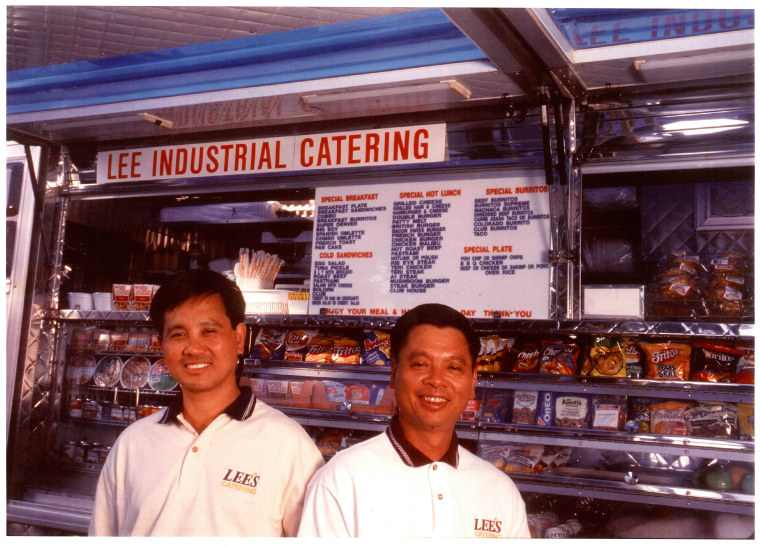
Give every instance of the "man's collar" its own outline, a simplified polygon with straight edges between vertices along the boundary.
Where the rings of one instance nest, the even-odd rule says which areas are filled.
[[[404,435],[400,425],[398,413],[396,413],[391,420],[390,426],[386,431],[392,445],[402,460],[407,466],[414,467],[421,467],[434,462],[412,445]],[[439,461],[446,463],[456,468],[458,464],[458,441],[455,431],[452,435],[451,443],[447,451]]]
[[[256,398],[249,386],[241,386],[239,395],[223,412],[233,419],[241,422],[251,416],[255,407],[256,402]],[[182,391],[180,391],[167,408],[159,422],[163,424],[169,423],[177,420],[177,416],[181,413],[183,405]]]

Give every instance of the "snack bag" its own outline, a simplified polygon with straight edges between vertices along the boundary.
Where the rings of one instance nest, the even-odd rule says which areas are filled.
[[[538,372],[540,353],[540,346],[535,342],[531,341],[527,341],[522,343],[515,353],[515,361],[513,367],[513,372],[520,373],[534,373]]]
[[[495,335],[480,337],[481,345],[480,353],[476,362],[478,371],[492,371],[496,372],[509,370],[510,366],[509,359],[510,352],[515,342],[515,338],[507,338]]]
[[[743,355],[737,363],[737,374],[730,379],[732,383],[754,384],[754,345],[752,344],[741,343],[736,345],[736,349],[743,352]]]
[[[366,365],[385,366],[390,366],[390,334],[384,331],[370,330],[365,330],[365,338],[361,347],[361,363]]]
[[[703,382],[729,382],[732,377],[736,375],[738,362],[743,355],[742,351],[725,345],[714,343],[697,341],[692,344],[693,358],[692,371],[692,380]]]
[[[691,346],[687,343],[665,342],[661,343],[642,343],[641,348],[645,356],[646,378],[652,379],[681,380],[685,381],[689,379],[690,370]]]
[[[340,337],[333,340],[332,362],[336,364],[351,365],[359,365],[361,360],[361,347],[359,342],[349,338]]]
[[[312,338],[317,335],[317,330],[292,330],[287,332],[285,339],[285,345],[283,359],[287,361],[304,361],[306,349]]]
[[[550,341],[542,341],[541,346],[541,354],[539,364],[539,372],[541,373],[574,375],[577,370],[578,358],[581,349],[576,345]]]
[[[593,340],[589,353],[588,359],[584,362],[583,373],[587,375],[596,376],[627,377],[626,356],[623,347],[619,339],[610,337],[596,336]]]
[[[308,343],[304,361],[308,362],[327,363],[332,362],[333,340],[327,336],[322,335],[313,337]]]
[[[651,399],[645,398],[634,397],[630,399],[629,418],[625,425],[625,430],[630,433],[634,433],[638,432],[643,433],[650,431],[650,406],[652,403]]]
[[[258,333],[250,353],[250,359],[269,360],[278,360],[282,359],[284,351],[286,331],[279,329],[275,329],[264,327]]]

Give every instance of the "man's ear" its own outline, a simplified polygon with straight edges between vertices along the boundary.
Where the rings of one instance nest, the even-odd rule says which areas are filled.
[[[240,322],[235,328],[236,337],[237,343],[237,352],[240,356],[244,353],[246,336],[247,332],[247,328],[245,323]]]
[[[395,359],[391,358],[390,362],[391,370],[390,376],[389,387],[395,388],[396,365],[396,363]]]

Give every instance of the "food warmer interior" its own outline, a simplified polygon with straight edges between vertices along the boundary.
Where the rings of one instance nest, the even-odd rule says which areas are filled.
[[[239,382],[304,425],[326,458],[385,429],[395,408],[389,375],[387,334],[395,321],[393,293],[375,309],[347,315],[313,294],[324,289],[324,239],[357,238],[332,221],[326,197],[346,187],[366,198],[374,189],[397,191],[440,182],[475,185],[480,178],[539,179],[532,207],[544,206],[546,275],[528,289],[545,295],[548,311],[510,313],[512,295],[496,286],[486,295],[500,311],[470,319],[481,335],[477,394],[460,419],[456,432],[464,445],[511,476],[526,501],[532,532],[538,538],[562,525],[564,537],[754,537],[754,75],[741,62],[754,45],[724,34],[673,36],[618,55],[611,50],[575,63],[561,44],[564,28],[587,29],[571,10],[421,10],[336,25],[353,32],[382,29],[387,44],[361,48],[364,57],[413,41],[412,51],[420,57],[423,46],[445,49],[437,40],[464,42],[477,60],[451,62],[446,70],[473,95],[431,103],[397,101],[368,107],[346,100],[338,109],[303,108],[297,116],[289,112],[292,89],[275,90],[280,110],[262,115],[262,96],[244,99],[232,94],[198,99],[177,91],[136,106],[93,74],[94,95],[112,93],[113,113],[93,101],[77,104],[63,75],[53,76],[65,96],[40,114],[30,102],[55,101],[41,92],[27,103],[9,94],[8,138],[43,151],[34,167],[37,193],[21,347],[9,387],[7,506],[9,534],[85,534],[98,473],[113,441],[128,424],[169,404],[179,389],[160,366],[161,352],[146,311],[153,290],[177,270],[210,267],[242,282],[258,257],[277,263],[246,296],[248,337]],[[445,124],[445,158],[426,165],[404,164],[115,183],[100,180],[102,152],[181,144],[410,126]],[[384,84],[363,77],[354,65],[354,74],[313,81],[313,95],[420,85],[428,81],[408,67],[386,68]],[[396,234],[378,230],[364,234],[364,248],[378,253]],[[40,86],[39,72],[9,80],[9,93]],[[143,109],[175,125],[120,120]],[[139,87],[138,69],[152,62],[136,56],[123,85]],[[308,84],[309,43],[302,44],[298,77]],[[293,42],[301,29],[278,34],[280,45]],[[708,60],[721,77],[696,75]],[[369,282],[332,269],[331,273],[356,285]],[[213,75],[214,65],[177,79]],[[506,288],[520,275],[499,270]],[[611,10],[603,24],[632,16]],[[577,39],[575,53],[599,51]],[[690,40],[691,64],[677,40]],[[667,68],[642,72],[632,69],[658,63]],[[239,117],[216,115],[230,104]],[[255,50],[263,35],[243,44]],[[189,46],[172,51],[199,54]]]

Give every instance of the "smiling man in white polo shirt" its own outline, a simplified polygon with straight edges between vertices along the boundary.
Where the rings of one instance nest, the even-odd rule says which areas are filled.
[[[475,363],[480,346],[479,338],[465,317],[451,308],[438,304],[425,304],[411,310],[399,318],[391,333],[391,384],[395,391],[398,410],[386,432],[340,452],[312,478],[307,490],[298,536],[350,537],[484,537],[529,538],[524,502],[512,481],[498,469],[459,446],[455,432],[456,423],[469,400],[474,397],[477,374]]]
[[[324,463],[321,454],[301,425],[258,400],[247,387],[239,388],[236,373],[239,354],[243,353],[246,330],[244,298],[236,285],[219,274],[205,269],[179,273],[158,291],[151,306],[151,317],[160,335],[167,368],[180,385],[181,393],[166,410],[132,423],[117,439],[100,475],[90,529],[90,535],[185,536],[294,536],[297,532],[305,487],[312,474]]]

